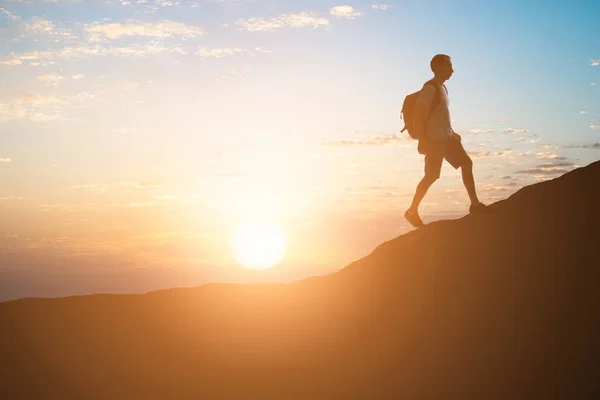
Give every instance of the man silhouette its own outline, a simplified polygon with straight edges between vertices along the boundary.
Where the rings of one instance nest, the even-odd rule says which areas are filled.
[[[435,77],[426,83],[420,93],[414,110],[414,126],[419,138],[419,152],[425,153],[425,175],[418,185],[411,205],[405,214],[405,218],[415,227],[421,227],[423,223],[418,213],[418,208],[423,198],[433,183],[439,178],[443,160],[445,159],[456,169],[461,168],[463,181],[471,202],[470,213],[487,212],[487,207],[479,201],[476,192],[473,174],[473,164],[471,159],[465,151],[461,141],[461,136],[453,131],[450,120],[448,92],[444,84],[454,72],[450,56],[443,54],[437,54],[432,59],[430,65]],[[439,97],[434,110],[429,110],[437,95]]]

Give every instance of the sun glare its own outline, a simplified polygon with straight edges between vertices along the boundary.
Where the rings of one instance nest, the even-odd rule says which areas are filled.
[[[234,258],[242,265],[248,268],[258,270],[264,270],[275,266],[281,261],[285,253],[286,243],[285,238],[279,229],[273,225],[262,221],[249,221],[240,225],[233,236],[232,243],[232,249]]]

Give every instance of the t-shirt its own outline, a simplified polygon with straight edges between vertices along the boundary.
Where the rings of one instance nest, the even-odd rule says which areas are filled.
[[[443,140],[453,135],[453,131],[450,120],[449,103],[448,93],[445,86],[440,86],[440,100],[435,110],[433,110],[427,122],[426,129],[426,133],[428,138],[436,140]],[[426,111],[425,117],[427,116],[431,105],[436,94],[435,82],[426,85],[420,92],[417,102],[418,107],[423,106]]]

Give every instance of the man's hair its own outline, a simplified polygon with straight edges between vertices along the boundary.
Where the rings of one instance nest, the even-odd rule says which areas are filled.
[[[435,73],[439,66],[450,60],[450,56],[443,54],[436,54],[432,59],[430,63],[431,70]]]

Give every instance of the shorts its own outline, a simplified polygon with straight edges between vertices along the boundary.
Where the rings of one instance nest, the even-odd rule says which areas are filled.
[[[425,157],[425,175],[439,179],[443,160],[444,159],[456,169],[472,161],[466,152],[460,140],[452,138],[441,140],[428,140],[426,144],[427,150]]]

